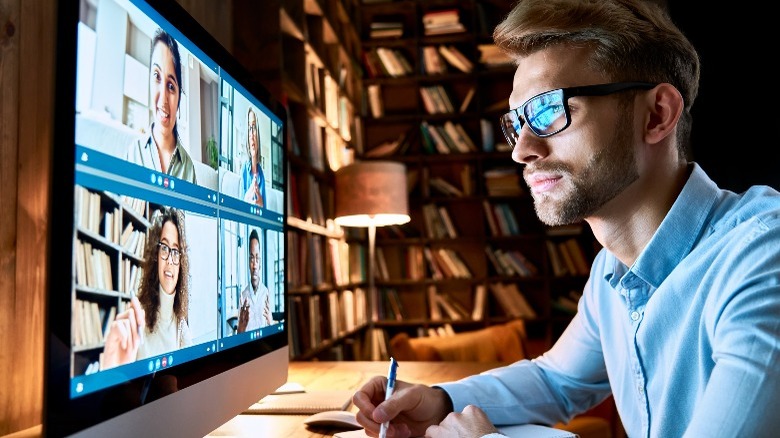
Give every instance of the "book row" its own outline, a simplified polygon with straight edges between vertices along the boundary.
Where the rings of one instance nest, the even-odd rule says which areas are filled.
[[[403,260],[393,264],[394,268],[391,273],[384,248],[376,247],[376,278],[381,281],[390,281],[397,279],[421,280],[425,278],[431,278],[435,280],[450,279],[464,279],[473,278],[473,274],[467,264],[458,252],[452,249],[443,247],[433,248],[417,245],[410,245],[402,250],[404,254]]]
[[[287,280],[291,288],[298,288],[309,285],[316,288],[361,283],[367,278],[366,271],[366,251],[364,245],[350,244],[344,240],[332,237],[326,237],[315,233],[291,232],[288,236],[289,256]]]
[[[365,325],[368,320],[366,294],[361,287],[353,290],[332,291],[321,294],[295,294],[290,297],[290,328],[291,352],[294,356],[298,356],[316,347],[329,340],[334,340]]]
[[[488,293],[492,294],[494,301],[506,317],[514,318],[535,319],[538,315],[516,283],[493,282],[487,285],[479,284],[474,287],[473,295],[468,302],[457,297],[453,294],[434,285],[428,285],[425,292],[426,317],[431,321],[483,321],[488,314]],[[379,316],[380,320],[395,321],[404,321],[419,315],[410,313],[397,289],[390,287],[380,289]]]

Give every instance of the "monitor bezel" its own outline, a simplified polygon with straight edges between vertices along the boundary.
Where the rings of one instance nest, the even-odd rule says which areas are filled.
[[[52,162],[47,255],[44,373],[44,394],[43,431],[46,436],[65,436],[92,429],[107,421],[116,420],[135,410],[119,411],[103,419],[96,413],[103,399],[113,388],[70,399],[71,299],[73,248],[75,165],[75,122],[77,33],[80,1],[58,1],[57,8],[56,72],[51,150]],[[202,386],[199,397],[220,389],[207,382],[218,376],[230,380],[252,366],[252,362],[267,356],[276,361],[289,361],[289,309],[284,304],[285,324],[281,332],[156,373],[155,380],[174,373],[184,386],[180,392]],[[240,63],[179,4],[172,0],[140,0],[149,5],[183,34],[283,122],[283,128],[288,122],[286,110]],[[237,406],[246,407],[267,391],[269,387],[241,388],[246,382],[236,382],[234,390]],[[174,396],[167,396],[134,409],[148,411],[171,405]],[[276,387],[286,380],[286,365],[284,370],[276,370],[263,377]],[[151,424],[133,424],[130,431],[119,432],[133,435],[147,427],[159,427]],[[286,130],[282,128],[282,163],[287,163]],[[155,384],[145,376],[131,381],[131,385]],[[286,235],[287,197],[283,196],[282,214],[285,219],[284,230]],[[177,436],[192,429],[166,430],[166,435]],[[215,428],[230,418],[222,414],[210,427]],[[282,191],[288,190],[288,181],[285,173]],[[289,250],[285,244],[284,256],[287,261]],[[285,280],[284,297],[289,293]],[[180,404],[185,397],[177,397]],[[234,409],[231,415],[240,414]]]

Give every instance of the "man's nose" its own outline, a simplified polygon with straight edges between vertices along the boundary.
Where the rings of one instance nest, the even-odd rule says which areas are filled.
[[[549,151],[547,141],[535,135],[528,126],[523,126],[516,141],[511,156],[514,161],[523,164],[529,164],[548,155]]]

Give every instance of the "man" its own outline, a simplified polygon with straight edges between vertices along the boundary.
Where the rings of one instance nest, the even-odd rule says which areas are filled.
[[[604,249],[596,257],[575,318],[550,351],[533,360],[526,360],[457,382],[429,387],[398,382],[391,398],[384,402],[385,377],[375,377],[353,396],[359,422],[375,437],[382,422],[391,421],[387,436],[472,437],[495,433],[498,424],[565,422],[613,394],[623,425],[630,437],[751,437],[775,435],[780,428],[780,316],[780,193],[767,187],[753,187],[741,195],[719,189],[696,163],[687,161],[692,105],[698,91],[699,61],[695,49],[657,5],[643,0],[521,0],[494,32],[495,42],[514,56],[517,64],[509,112],[501,121],[515,161],[524,165],[524,177],[532,193],[538,217],[549,226],[586,220]],[[741,117],[724,106],[724,119]]]
[[[240,299],[241,304],[239,313],[238,332],[242,333],[249,330],[254,330],[269,325],[273,323],[272,314],[272,310],[271,295],[266,286],[261,283],[261,273],[262,266],[259,236],[257,230],[253,229],[250,234],[249,241],[249,268],[251,279],[250,284],[242,291]]]

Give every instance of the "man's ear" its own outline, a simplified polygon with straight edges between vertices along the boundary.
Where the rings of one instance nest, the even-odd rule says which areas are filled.
[[[654,144],[659,142],[675,131],[676,126],[683,110],[684,104],[683,99],[679,91],[672,85],[668,83],[661,83],[647,93],[645,102],[647,111],[647,116],[644,135],[644,139],[647,143]]]

